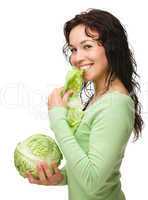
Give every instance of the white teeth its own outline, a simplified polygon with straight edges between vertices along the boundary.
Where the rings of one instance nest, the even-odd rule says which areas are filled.
[[[91,66],[92,65],[87,65],[80,68],[83,69],[85,70],[90,68]]]

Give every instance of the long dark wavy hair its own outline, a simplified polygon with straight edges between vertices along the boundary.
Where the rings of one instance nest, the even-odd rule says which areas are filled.
[[[77,15],[72,19],[68,21],[64,24],[64,33],[66,41],[65,45],[63,47],[63,52],[67,59],[68,58],[69,42],[69,36],[70,32],[75,26],[80,25],[85,25],[85,31],[86,35],[93,38],[93,37],[88,31],[89,29],[97,31],[99,34],[99,38],[95,39],[104,47],[106,55],[108,61],[109,71],[110,76],[107,83],[107,88],[109,87],[110,83],[113,79],[114,75],[120,79],[128,91],[135,104],[135,110],[134,135],[134,142],[138,139],[141,134],[143,128],[144,122],[141,116],[141,105],[136,94],[140,90],[140,86],[136,79],[137,77],[141,77],[136,73],[137,65],[132,52],[129,47],[127,37],[127,33],[125,29],[119,20],[115,16],[108,12],[103,10],[95,9],[88,9],[88,10]],[[82,90],[86,87],[87,83],[84,83]],[[70,61],[70,55],[69,57],[69,63]]]

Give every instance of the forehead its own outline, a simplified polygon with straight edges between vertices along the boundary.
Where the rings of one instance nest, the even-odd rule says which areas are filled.
[[[70,45],[77,45],[81,43],[82,41],[86,40],[93,41],[93,38],[88,36],[87,34],[86,36],[85,30],[86,26],[84,25],[78,25],[72,29],[69,35],[69,41]],[[92,37],[98,38],[99,35],[98,32],[94,31],[95,30],[88,29],[88,33],[92,35],[94,36]]]

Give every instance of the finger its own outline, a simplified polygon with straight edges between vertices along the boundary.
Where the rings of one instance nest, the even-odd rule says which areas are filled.
[[[39,164],[41,163],[37,164],[37,169],[39,178],[42,183],[43,184],[47,184],[47,180],[43,169],[41,164]]]
[[[60,170],[59,169],[56,161],[52,161],[51,165],[54,171],[54,173],[60,173]]]
[[[46,175],[48,179],[47,178],[48,182],[48,185],[57,185],[59,181],[60,179],[61,181],[61,178],[57,173],[58,170],[54,170],[56,171],[56,175],[55,173],[54,175],[50,172],[48,164],[45,162],[43,163],[42,164],[43,169],[44,167],[45,173]],[[56,163],[52,162],[54,163],[51,164],[52,168],[55,167],[57,167]]]
[[[65,87],[58,87],[60,88],[56,88],[55,91],[56,92],[60,94],[61,92],[64,88]]]
[[[50,172],[48,164],[45,162],[43,162],[42,165],[42,167],[44,171],[47,178],[50,179],[52,175],[52,173]]]
[[[33,184],[41,184],[40,180],[34,179],[34,178],[30,172],[29,171],[26,175],[26,177],[27,177],[29,182]]]
[[[51,181],[55,184],[58,184],[60,182],[64,179],[64,176],[58,168],[59,167],[54,166],[56,167],[54,169],[55,173],[52,178],[53,181]]]
[[[49,95],[48,98],[48,100],[47,105],[49,109],[51,102],[51,95]]]
[[[70,90],[66,92],[63,97],[63,101],[66,102],[67,102],[69,98],[73,93],[73,92],[74,91]]]
[[[59,88],[55,88],[52,92],[51,94],[51,98],[56,95],[57,97],[57,95],[60,96],[61,94],[60,95],[61,91]]]
[[[64,86],[60,87],[56,89],[60,90],[64,89]]]
[[[61,99],[64,95],[65,94],[64,89],[64,87],[60,87],[62,88],[55,88],[52,94],[52,97],[59,98]]]
[[[59,93],[60,96],[63,97],[65,92],[65,91],[64,87],[61,87]]]
[[[49,95],[48,98],[48,103],[50,101],[51,97],[51,95]]]

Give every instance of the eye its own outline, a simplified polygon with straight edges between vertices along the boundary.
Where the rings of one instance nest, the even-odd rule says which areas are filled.
[[[76,51],[76,49],[74,48],[70,48],[71,53],[72,52]]]
[[[90,45],[84,45],[84,48],[87,49],[93,47]]]

